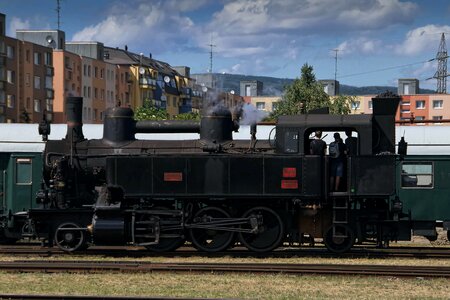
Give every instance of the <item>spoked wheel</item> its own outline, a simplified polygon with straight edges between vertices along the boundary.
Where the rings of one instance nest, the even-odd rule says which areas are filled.
[[[71,252],[79,250],[87,249],[87,242],[86,233],[84,230],[80,230],[81,227],[75,223],[64,223],[59,225],[55,233],[54,240],[57,246],[62,250],[67,252]]]
[[[255,233],[239,233],[239,238],[242,244],[246,246],[250,250],[257,252],[268,252],[278,247],[283,240],[284,232],[284,225],[282,220],[278,213],[267,207],[255,207],[244,213],[243,218],[247,218],[249,217],[257,220],[257,229]],[[244,226],[243,229],[252,229],[250,224]]]
[[[167,227],[175,224],[179,222],[179,218],[167,216],[162,216],[163,220],[161,220],[160,229],[161,230],[160,235],[180,235],[177,237],[164,237],[160,238],[159,243],[157,244],[145,246],[146,249],[153,252],[167,252],[174,251],[180,247],[185,243],[185,239],[180,236],[183,236],[183,232],[179,228],[173,229]],[[155,207],[154,210],[169,210],[174,208],[164,207]],[[149,217],[143,214],[143,219],[148,218]],[[166,223],[172,223],[170,224],[164,224]]]
[[[213,228],[191,228],[190,231],[191,239],[194,246],[199,250],[207,252],[215,252],[222,251],[228,248],[234,239],[234,232],[231,232],[223,230],[217,230]],[[199,210],[195,215],[192,223],[204,226],[212,226],[212,223],[223,221],[230,218],[229,213],[222,209],[217,207],[206,207]],[[216,227],[223,227],[219,223]]]
[[[351,249],[355,242],[355,238],[353,230],[348,226],[344,224],[335,224],[330,227],[327,231],[324,240],[325,245],[330,252],[337,253],[343,253]],[[334,232],[332,231],[334,227]]]

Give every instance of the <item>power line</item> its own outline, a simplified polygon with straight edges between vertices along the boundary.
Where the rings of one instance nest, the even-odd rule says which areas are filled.
[[[416,62],[408,64],[394,66],[378,69],[362,72],[344,75],[343,76],[339,76],[339,78],[344,78],[349,77],[362,75],[379,72],[395,69],[402,68],[419,64],[421,64],[435,60],[435,58],[427,60],[424,61]]]

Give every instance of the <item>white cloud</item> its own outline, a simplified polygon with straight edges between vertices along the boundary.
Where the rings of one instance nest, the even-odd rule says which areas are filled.
[[[433,56],[437,52],[439,43],[441,37],[441,33],[446,32],[450,32],[450,26],[446,25],[442,26],[430,24],[422,27],[417,28],[408,32],[403,43],[394,47],[397,54],[406,55],[416,55],[421,53],[428,52]]]
[[[380,40],[370,39],[364,37],[360,37],[362,38],[353,39],[342,42],[337,48],[339,51],[339,55],[344,56],[357,53],[358,54],[375,54],[380,52],[382,48],[382,43]]]
[[[16,30],[25,29],[29,29],[30,27],[30,21],[28,20],[23,20],[19,18],[13,16],[9,22],[9,26],[7,31],[7,35],[13,37],[17,36],[16,35]]]
[[[393,24],[408,23],[412,21],[417,10],[417,5],[411,2],[403,2],[399,0],[367,0],[363,1],[357,0],[338,1],[332,0],[286,0],[282,1],[272,0],[238,0],[227,2],[222,10],[214,15],[211,24],[211,28],[219,28],[226,33],[253,34],[251,33],[272,32],[282,30],[300,30],[304,32],[331,31],[335,32],[344,29],[355,31],[384,28]]]
[[[118,46],[122,47],[126,44],[132,44],[137,48],[146,48],[141,50],[160,51],[164,49],[175,49],[183,44],[187,45],[195,30],[195,24],[190,18],[183,15],[182,12],[197,8],[201,5],[204,5],[205,1],[201,1],[194,5],[194,0],[186,0],[182,1],[171,1],[152,3],[142,2],[134,9],[119,3],[112,7],[110,15],[96,24],[84,28],[73,35],[72,40],[77,41],[90,41],[95,40],[103,42],[109,46]],[[130,49],[136,53],[139,49]]]

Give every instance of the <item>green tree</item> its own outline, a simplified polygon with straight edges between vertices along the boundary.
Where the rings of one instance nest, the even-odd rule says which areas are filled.
[[[330,113],[333,114],[349,114],[351,111],[351,106],[356,100],[356,96],[340,95],[333,97],[332,101],[332,105],[330,107]]]
[[[294,80],[292,84],[285,87],[284,95],[278,105],[276,110],[271,116],[276,118],[281,115],[289,115],[306,113],[313,109],[324,107],[329,107],[331,104],[330,97],[325,93],[322,85],[316,81],[315,75],[313,71],[313,67],[307,64],[304,64],[301,69],[301,77]]]
[[[197,112],[187,112],[189,113],[184,113],[176,115],[174,119],[179,120],[200,120],[201,118],[200,114]]]
[[[276,111],[271,114],[268,119],[275,119],[281,115],[290,115],[307,113],[311,110],[325,107],[329,107],[331,114],[346,114],[350,113],[350,106],[355,100],[354,96],[339,95],[331,99],[329,95],[325,93],[322,84],[317,82],[313,71],[313,67],[305,63],[301,69],[301,77],[294,80],[292,84],[285,87],[284,95],[282,97],[281,101],[278,103]]]
[[[143,106],[136,109],[134,117],[136,121],[147,120],[165,120],[169,119],[169,115],[166,110],[165,110],[152,106],[151,102],[147,99],[144,102]]]

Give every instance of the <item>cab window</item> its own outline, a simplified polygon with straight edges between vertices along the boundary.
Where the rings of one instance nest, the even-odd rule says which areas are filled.
[[[23,185],[31,184],[32,182],[32,162],[30,158],[17,158],[16,161],[16,184]]]
[[[285,153],[298,153],[299,142],[298,139],[298,132],[296,131],[289,131],[285,132],[285,137],[284,141],[285,141],[284,149]]]
[[[433,188],[433,164],[430,162],[404,162],[402,165],[401,180],[401,184],[402,188]]]

